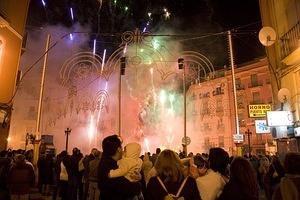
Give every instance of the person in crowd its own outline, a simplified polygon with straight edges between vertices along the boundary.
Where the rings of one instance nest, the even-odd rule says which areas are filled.
[[[148,152],[147,154],[146,152],[143,158],[142,171],[142,176],[145,177],[146,177],[153,166],[152,162],[150,160]]]
[[[287,153],[285,158],[284,163],[285,176],[281,179],[280,183],[275,190],[272,197],[273,200],[299,200],[300,198],[300,153],[296,152],[289,152],[291,153]]]
[[[156,148],[156,153],[152,155],[151,159],[153,166],[155,163],[157,158],[161,151],[161,149],[160,148]]]
[[[109,174],[110,170],[118,168],[117,161],[122,158],[122,143],[120,138],[116,135],[112,135],[107,137],[102,141],[102,145],[103,151],[98,168],[98,187],[100,191],[100,198],[98,199],[105,200],[124,200],[132,198],[137,195],[141,194],[141,184],[138,182],[132,182],[125,178],[124,176],[115,178],[109,178]]]
[[[72,199],[73,200],[77,200],[79,190],[80,180],[79,166],[79,162],[82,157],[82,155],[79,150],[79,149],[75,147],[72,151],[72,154],[69,159],[66,166],[68,174],[68,197]]]
[[[87,195],[88,199],[89,200],[98,200],[100,195],[100,192],[98,188],[97,179],[97,170],[99,165],[101,154],[101,152],[97,150],[93,149],[95,150],[92,150],[92,153],[94,157],[94,159],[90,160],[90,162],[88,164],[88,173],[87,177],[88,181],[88,186],[89,186]]]
[[[37,163],[38,171],[38,183],[40,191],[43,195],[50,195],[50,185],[54,184],[53,183],[53,176],[54,162],[51,154],[47,151],[46,150],[46,154],[40,156]]]
[[[228,180],[227,173],[227,167],[229,163],[229,156],[227,152],[223,149],[221,148],[211,148],[209,152],[209,159],[208,157],[209,168],[204,176],[199,176],[196,180],[198,188],[200,192],[201,198],[204,200],[215,200],[221,193],[224,187]]]
[[[207,173],[208,167],[208,162],[206,160],[205,161],[201,155],[196,155],[190,159],[190,175],[195,178],[197,178],[201,176],[203,176]]]
[[[230,166],[230,177],[229,181],[225,186],[221,194],[218,199],[219,200],[258,200],[259,198],[259,189],[258,185],[255,171],[252,166],[250,162],[245,158],[241,157],[235,157]]]
[[[124,176],[126,178],[130,181],[133,182],[137,181],[137,180],[130,178],[133,176],[137,174],[142,178],[141,173],[140,174],[142,167],[143,161],[139,158],[141,151],[141,146],[137,143],[128,143],[124,148],[123,158],[118,161],[118,167],[119,168],[110,170],[109,177],[112,178]],[[143,199],[141,194],[136,197],[136,199]]]
[[[83,168],[84,166],[83,179],[84,186],[83,195],[83,200],[86,200],[87,198],[89,187],[89,182],[88,178],[89,172],[89,163],[93,160],[95,159],[95,154],[99,153],[98,152],[97,148],[94,148],[92,149],[90,154],[85,156],[82,160]]]
[[[264,182],[265,182],[264,180],[266,176],[267,172],[268,173],[270,165],[270,161],[269,160],[266,156],[262,156],[259,160],[258,175],[258,182],[261,189],[265,189],[264,186]]]
[[[0,154],[0,199],[4,199],[9,200],[9,191],[7,185],[7,177],[10,167],[11,159],[7,158],[7,151],[1,151]]]
[[[271,200],[274,190],[280,182],[281,178],[284,177],[284,169],[279,160],[277,156],[271,156],[270,158],[271,160],[270,165],[267,172],[264,177],[263,182],[266,198],[269,200]]]
[[[118,161],[118,167],[119,168],[110,170],[109,177],[112,178],[124,176],[130,181],[133,182],[136,180],[132,180],[131,177],[134,174],[140,174],[143,162],[139,157],[141,152],[141,146],[137,143],[130,143],[125,146],[124,151],[123,158]]]
[[[59,191],[59,195],[61,198],[61,200],[68,200],[68,174],[66,166],[68,165],[69,156],[67,152],[68,151],[63,151],[57,156],[56,165],[55,163],[56,180],[56,184],[57,184],[53,194],[53,200],[56,200],[57,190]]]
[[[35,182],[35,174],[33,168],[25,162],[25,156],[22,154],[17,154],[14,159],[14,161],[9,171],[8,176],[7,182],[11,197],[11,200],[28,199],[29,199],[30,189],[30,188],[34,186]]]
[[[200,195],[197,187],[195,179],[189,176],[185,177],[184,172],[184,167],[178,155],[174,151],[166,149],[160,153],[155,164],[155,168],[158,176],[151,177],[147,186],[145,196],[145,200],[162,200],[168,197],[176,196],[177,197],[182,197],[186,200],[196,200],[200,199]]]

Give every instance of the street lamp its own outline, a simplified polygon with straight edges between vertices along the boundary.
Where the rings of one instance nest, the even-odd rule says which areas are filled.
[[[126,57],[124,56],[120,58],[120,64],[119,81],[119,97],[118,95],[119,101],[119,128],[118,127],[119,134],[117,135],[121,136],[121,103],[122,87],[122,83],[121,79],[122,75],[125,75],[126,63]]]
[[[250,157],[251,153],[251,147],[250,144],[251,146],[250,141],[250,136],[252,133],[249,129],[244,133],[247,135],[248,139],[248,152]]]
[[[179,69],[183,69],[183,90],[184,104],[183,102],[184,106],[184,136],[183,141],[184,141],[182,145],[183,146],[183,150],[185,154],[186,157],[187,153],[187,139],[188,141],[186,134],[186,96],[185,75],[186,77],[185,70],[184,60],[183,58],[179,58],[178,61],[178,67]]]
[[[66,144],[65,148],[68,153],[68,139],[70,134],[72,130],[73,129],[68,128],[65,130],[66,140]]]

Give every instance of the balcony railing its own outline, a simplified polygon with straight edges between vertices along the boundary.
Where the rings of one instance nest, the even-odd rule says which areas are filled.
[[[263,83],[259,81],[255,82],[252,82],[248,84],[248,88],[259,87],[259,86],[263,86]]]
[[[280,38],[281,57],[281,59],[283,59],[291,53],[297,48],[299,47],[300,39],[300,21],[297,21],[299,22],[286,33]]]

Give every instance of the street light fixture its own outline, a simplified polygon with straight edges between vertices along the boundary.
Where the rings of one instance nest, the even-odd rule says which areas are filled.
[[[186,83],[185,79],[186,77],[185,70],[184,60],[183,58],[179,58],[178,61],[178,67],[180,70],[183,69],[183,90],[184,104],[183,102],[184,106],[184,134],[183,141],[184,141],[182,145],[183,145],[183,150],[185,154],[186,157],[187,154],[187,142],[188,138],[187,140],[186,129],[186,90],[185,86],[186,88],[185,81]]]
[[[121,102],[122,88],[122,83],[121,79],[122,75],[125,75],[126,63],[126,57],[124,56],[120,58],[120,64],[119,81],[119,117],[118,115],[119,119],[119,125],[118,130],[119,134],[117,135],[121,136],[121,110],[122,110],[121,106]]]

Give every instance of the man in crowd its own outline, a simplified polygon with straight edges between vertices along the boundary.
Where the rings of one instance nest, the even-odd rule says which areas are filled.
[[[138,182],[131,182],[123,176],[115,178],[109,178],[108,176],[111,169],[118,169],[117,161],[121,159],[122,155],[122,149],[121,142],[120,138],[116,135],[112,135],[105,138],[102,142],[103,153],[99,164],[98,171],[98,187],[100,191],[100,198],[98,199],[105,200],[122,200],[129,199],[134,196],[140,194],[141,190],[141,184]]]

